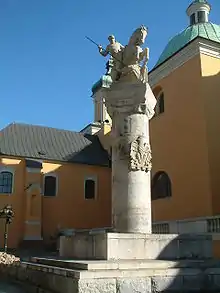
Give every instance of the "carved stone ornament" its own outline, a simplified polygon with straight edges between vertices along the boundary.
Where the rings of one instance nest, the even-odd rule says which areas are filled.
[[[140,170],[145,171],[147,172],[151,170],[152,166],[152,156],[151,151],[150,144],[146,142],[145,141],[143,137],[139,136],[138,138],[131,143],[130,150],[130,168],[132,171],[136,171]]]
[[[120,158],[121,159],[125,159],[129,158],[130,152],[129,144],[128,139],[128,137],[124,136],[120,136],[117,140],[116,138],[117,151]]]
[[[103,96],[105,99],[105,105],[109,114],[114,121],[115,115],[119,115],[125,113],[128,115],[130,113],[135,114],[135,113],[139,114],[143,114],[147,116],[149,120],[153,117],[154,113],[154,109],[157,101],[155,97],[149,84],[137,83],[118,82],[113,84],[110,88],[103,90]]]

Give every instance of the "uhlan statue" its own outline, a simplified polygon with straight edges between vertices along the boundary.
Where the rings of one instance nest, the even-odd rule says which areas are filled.
[[[147,74],[147,70],[146,66],[149,59],[149,48],[142,49],[141,47],[145,42],[148,33],[148,29],[144,26],[141,26],[135,30],[130,38],[129,42],[125,47],[115,40],[115,38],[112,34],[108,39],[110,43],[104,51],[101,45],[98,46],[100,54],[104,56],[110,55],[110,61],[112,61],[112,69],[110,74],[113,82],[121,80],[125,80],[132,81],[138,80],[144,83],[148,81]]]

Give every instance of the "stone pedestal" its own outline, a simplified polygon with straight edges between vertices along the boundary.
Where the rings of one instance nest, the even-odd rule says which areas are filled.
[[[220,276],[219,261],[214,261],[206,260],[202,262],[198,260],[164,261],[155,260],[147,261],[134,260],[124,261],[78,261],[36,258],[38,259],[32,259],[32,264],[24,263],[18,270],[13,273],[17,279],[23,281],[31,286],[33,292],[37,292],[37,288],[41,288],[42,292],[73,293],[145,293],[174,292],[178,293],[201,292],[220,292]]]
[[[112,119],[112,211],[113,227],[115,232],[124,233],[151,233],[152,222],[151,221],[151,194],[150,190],[151,180],[150,174],[151,166],[151,152],[149,138],[149,119],[153,116],[153,111],[156,101],[149,85],[141,83],[131,83],[122,82],[113,84],[111,88],[105,91],[106,96],[105,99],[108,110]]]
[[[66,237],[64,236],[60,238],[60,257],[68,257],[73,259],[94,260],[105,260],[109,261],[116,260],[153,260],[151,259],[166,260],[193,259],[208,259],[212,257],[212,237],[209,235],[179,235],[167,234],[167,235],[127,233],[98,233],[93,234],[88,232],[78,233],[71,237]]]

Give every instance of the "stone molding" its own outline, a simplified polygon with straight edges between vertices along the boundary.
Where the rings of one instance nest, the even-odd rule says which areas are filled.
[[[42,240],[44,239],[40,236],[25,236],[23,239],[23,240],[28,241],[37,241]]]
[[[114,84],[113,84],[110,90],[106,89],[104,94],[105,96],[105,103],[109,114],[112,119],[114,119],[116,114],[117,115],[142,114],[147,116],[149,120],[153,117],[154,113],[154,109],[156,104],[156,100],[149,84],[148,83],[132,82],[134,83],[128,82],[119,82]]]
[[[149,74],[149,82],[152,87],[153,87],[158,84],[161,80],[167,76],[175,70],[194,57],[199,54],[203,54],[207,55],[211,57],[220,58],[220,45],[214,42],[200,38],[197,38],[194,40],[184,48],[174,55],[172,57],[156,68],[152,70]]]
[[[39,190],[40,194],[41,192],[41,187],[40,183],[36,182],[37,183],[31,183],[30,187],[27,189],[27,193],[31,193],[34,188],[35,190],[35,188]]]
[[[41,169],[39,168],[33,168],[27,167],[26,170],[28,173],[41,173]]]
[[[39,220],[27,220],[26,219],[25,224],[30,225],[41,225],[41,221]]]

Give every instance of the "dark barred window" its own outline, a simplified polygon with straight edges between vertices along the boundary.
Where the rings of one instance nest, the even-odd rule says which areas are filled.
[[[164,112],[164,93],[161,93],[158,99],[158,114],[160,114]]]
[[[170,197],[172,196],[171,185],[171,181],[167,173],[160,171],[155,174],[152,180],[152,200],[156,200],[157,199]]]
[[[56,196],[57,188],[57,178],[55,176],[51,176],[47,175],[49,176],[45,176],[44,183],[44,196],[46,196],[51,197]]]
[[[0,193],[5,193],[9,194],[12,193],[13,176],[14,175],[10,172],[7,172],[5,171],[0,173]]]
[[[85,199],[95,199],[95,191],[96,187],[95,184],[95,180],[91,179],[87,179],[86,181],[85,179]]]
[[[163,113],[164,113],[165,109],[164,93],[162,91],[157,97],[157,102],[155,108],[155,113],[154,117],[158,116]]]

